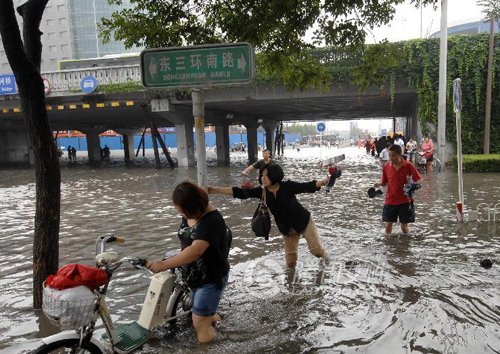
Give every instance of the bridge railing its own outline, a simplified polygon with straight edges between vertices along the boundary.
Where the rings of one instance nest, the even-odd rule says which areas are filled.
[[[139,63],[134,65],[130,65],[111,67],[102,67],[75,69],[49,72],[44,72],[40,75],[49,81],[52,93],[56,92],[67,93],[74,91],[81,93],[80,83],[83,78],[87,76],[93,76],[97,80],[99,85],[110,84],[114,84],[134,82],[140,82],[141,80]]]

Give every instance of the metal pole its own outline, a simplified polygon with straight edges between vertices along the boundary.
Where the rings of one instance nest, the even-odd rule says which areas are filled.
[[[457,221],[463,221],[463,209],[464,205],[463,188],[463,167],[462,150],[461,127],[461,114],[459,110],[456,114],[456,125],[457,147],[457,154],[458,176],[458,193],[459,201],[457,204]]]
[[[441,18],[440,41],[439,79],[438,109],[438,134],[437,138],[438,154],[439,159],[444,163],[446,162],[446,150],[445,152],[446,144],[446,95],[447,73],[447,0],[441,0]]]
[[[201,90],[193,90],[192,93],[193,110],[193,114],[195,121],[196,145],[197,175],[197,180],[200,187],[206,188],[207,184],[206,150],[205,143],[205,137],[204,128],[205,124],[204,115],[205,115],[204,108],[204,101],[203,94]]]
[[[100,57],[99,41],[99,37],[97,25],[98,25],[97,21],[97,17],[95,0],[93,0],[93,6],[94,24],[96,26],[94,26],[96,45],[96,49],[97,57]]]
[[[421,2],[420,4],[420,37],[422,40],[423,36],[423,6]]]
[[[484,131],[484,135],[483,154],[490,154],[490,142],[491,110],[492,84],[492,65],[493,61],[494,41],[494,32],[495,16],[490,16],[490,24],[489,47],[487,76],[486,99],[485,116]]]

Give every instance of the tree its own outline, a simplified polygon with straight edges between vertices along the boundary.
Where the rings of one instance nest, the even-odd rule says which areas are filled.
[[[306,50],[316,45],[351,46],[358,47],[364,43],[367,30],[387,23],[393,18],[395,11],[394,6],[404,2],[404,0],[371,1],[367,0],[297,0],[291,1],[259,0],[130,0],[131,8],[113,12],[111,18],[101,20],[100,31],[105,41],[110,41],[113,36],[117,40],[123,40],[128,49],[135,45],[149,48],[179,46],[205,43],[246,41],[252,44],[259,55],[258,60],[259,72],[264,72],[266,77],[276,77],[292,88],[300,88],[328,86],[331,80],[331,74],[321,68],[320,62]],[[438,0],[410,0],[416,5],[434,4]],[[122,4],[122,0],[107,0],[110,5]]]
[[[495,21],[500,17],[500,0],[478,0],[478,5],[484,8],[483,12],[486,16],[485,21],[490,20],[489,46],[487,79],[486,98],[484,136],[484,141],[483,154],[489,154],[490,150],[490,139],[491,117],[491,104],[492,86],[493,64],[494,40],[494,27]]]
[[[41,19],[48,0],[30,0],[16,9],[23,20],[23,34],[22,38],[16,18],[12,0],[1,0],[0,5],[0,34],[8,60],[16,79],[22,108],[28,133],[33,147],[36,188],[36,204],[33,255],[33,300],[35,309],[40,309],[42,304],[42,284],[48,275],[55,273],[58,267],[59,249],[60,195],[60,175],[59,164],[56,146],[49,126],[45,100],[44,87],[40,72],[41,55],[42,47],[40,38],[42,34],[39,29]]]

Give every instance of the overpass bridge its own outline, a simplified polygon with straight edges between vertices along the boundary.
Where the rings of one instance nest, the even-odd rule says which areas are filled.
[[[180,166],[195,166],[194,153],[192,103],[190,95],[171,91],[155,91],[143,89],[140,85],[140,68],[138,64],[118,67],[78,69],[41,73],[51,86],[46,98],[49,121],[53,130],[78,130],[87,135],[89,161],[99,160],[99,134],[107,130],[113,130],[124,136],[125,147],[132,157],[134,149],[132,136],[141,131],[152,123],[162,127],[175,126],[178,150],[178,160]],[[371,88],[361,94],[355,86],[347,86],[339,89],[333,84],[328,91],[308,90],[288,91],[284,86],[261,83],[251,85],[208,89],[203,91],[205,106],[205,122],[216,127],[217,160],[222,164],[229,164],[229,149],[228,126],[240,123],[247,128],[249,161],[257,158],[257,129],[260,124],[266,131],[266,144],[270,149],[273,145],[274,131],[280,121],[373,119],[386,118],[400,118],[406,134],[416,135],[418,127],[416,92],[405,83],[396,82],[393,100],[386,94],[381,93],[379,89]],[[0,164],[28,164],[32,161],[30,144],[26,136],[23,116],[18,95],[0,95]],[[101,87],[108,84],[129,84],[135,88],[128,93],[83,93],[80,88],[82,78],[89,75],[95,76]]]

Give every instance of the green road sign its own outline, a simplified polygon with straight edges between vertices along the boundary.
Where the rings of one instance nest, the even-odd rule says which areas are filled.
[[[147,49],[141,52],[141,70],[142,84],[148,88],[170,88],[211,87],[224,85],[247,84],[254,80],[255,66],[253,47],[247,43],[236,43],[234,44],[223,44],[165,48]]]

